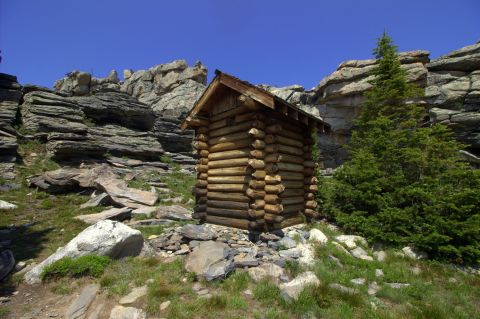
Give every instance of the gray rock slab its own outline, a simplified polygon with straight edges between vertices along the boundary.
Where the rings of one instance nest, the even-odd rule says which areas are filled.
[[[89,307],[95,298],[100,288],[99,284],[91,284],[82,289],[81,293],[70,306],[67,311],[65,315],[65,319],[72,319],[83,318],[87,311]]]
[[[132,209],[127,207],[121,208],[113,208],[94,214],[90,214],[75,216],[75,218],[84,222],[88,224],[94,224],[102,220],[110,220],[123,221],[130,218],[131,216]]]

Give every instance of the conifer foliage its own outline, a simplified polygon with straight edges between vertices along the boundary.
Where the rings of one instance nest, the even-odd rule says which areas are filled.
[[[397,55],[397,48],[385,32],[378,40],[374,53],[378,61],[373,72],[372,88],[366,95],[361,112],[357,118],[348,147],[350,158],[329,181],[323,180],[324,186],[319,197],[324,215],[334,219],[348,231],[365,235],[372,242],[379,241],[399,246],[411,244],[429,253],[430,257],[461,263],[480,263],[480,171],[470,169],[459,157],[459,150],[464,146],[457,142],[449,129],[441,124],[429,124],[423,107],[414,102],[421,96],[421,90],[408,82]]]

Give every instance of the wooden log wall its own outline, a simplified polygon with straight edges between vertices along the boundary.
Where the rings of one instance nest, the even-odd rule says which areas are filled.
[[[266,143],[265,151],[266,175],[265,180],[266,184],[265,209],[265,220],[269,229],[277,229],[286,227],[304,222],[305,202],[305,156],[304,150],[309,151],[305,147],[306,133],[303,126],[293,125],[283,118],[272,112],[267,112],[266,117],[270,120],[267,120],[266,133],[265,139]]]
[[[235,104],[230,108],[226,105],[221,105],[210,113],[208,149],[207,179],[205,184],[207,189],[206,214],[206,222],[245,229],[256,229],[263,228],[263,208],[260,201],[255,200],[263,193],[264,184],[261,172],[264,166],[263,160],[264,156],[263,148],[265,147],[262,117],[257,113],[258,105],[244,96],[229,98]]]
[[[313,160],[311,155],[313,139],[307,139],[305,145],[303,146],[304,152],[304,172],[305,178],[304,182],[305,186],[305,216],[310,219],[318,217],[318,213],[316,211],[317,203],[316,198],[316,194],[318,190],[317,179],[314,174],[315,168],[315,164]]]

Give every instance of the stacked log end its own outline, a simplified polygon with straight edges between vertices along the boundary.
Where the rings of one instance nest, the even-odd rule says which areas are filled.
[[[304,222],[303,214],[304,210],[304,168],[303,141],[304,137],[301,132],[284,121],[277,119],[269,119],[266,131],[267,134],[265,138],[267,145],[265,149],[266,157],[266,174],[265,219],[270,229],[278,229]]]
[[[307,139],[303,147],[304,151],[304,164],[303,162],[305,179],[304,178],[305,190],[305,216],[309,219],[317,218],[318,214],[316,210],[317,207],[316,194],[318,190],[317,179],[314,174],[315,170],[315,163],[312,157],[312,146],[313,142],[311,139]]]
[[[204,123],[203,122],[203,126],[199,126],[196,130],[194,145],[193,146],[197,151],[199,159],[196,168],[197,173],[197,177],[195,187],[195,193],[196,203],[192,217],[201,221],[205,221],[207,213],[207,199],[208,169],[208,154],[209,156],[208,143],[209,138],[208,135],[209,130],[208,126],[208,122]]]
[[[265,225],[265,210],[264,212],[265,203],[264,199],[265,195],[265,139],[265,135],[263,117],[260,113],[256,113],[255,116],[257,120],[255,127],[252,126],[248,133],[253,139],[251,146],[250,157],[248,163],[251,173],[251,178],[247,192],[250,199],[249,206],[249,216],[251,220],[250,225],[251,229],[263,229]]]

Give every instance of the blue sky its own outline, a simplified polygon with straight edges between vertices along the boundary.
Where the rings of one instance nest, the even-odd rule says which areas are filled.
[[[75,69],[91,72],[96,76],[106,76],[110,70],[116,69],[121,73],[124,68],[143,69],[176,59],[186,59],[190,65],[199,59],[207,66],[211,77],[215,67],[254,83],[266,83],[281,86],[297,83],[310,89],[345,60],[370,58],[377,37],[386,29],[401,50],[427,49],[435,57],[480,40],[480,0],[383,1],[379,0],[356,1],[352,0],[310,1],[210,0],[206,1],[102,0],[0,0],[0,48],[3,60],[0,66],[0,72],[15,74],[21,83],[33,83],[49,87],[66,73]]]

